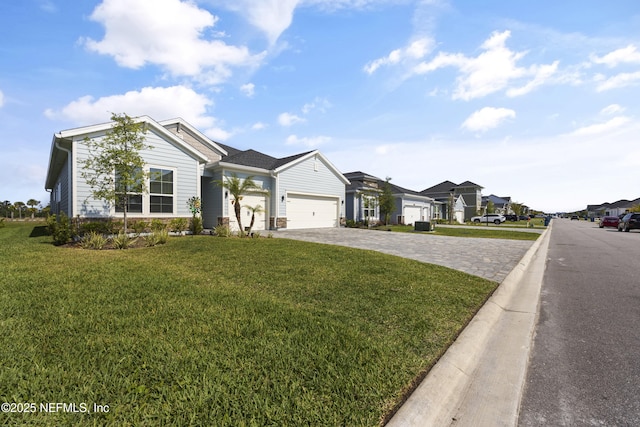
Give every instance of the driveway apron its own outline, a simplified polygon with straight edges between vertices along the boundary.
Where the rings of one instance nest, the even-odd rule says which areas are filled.
[[[533,241],[498,239],[468,238],[432,235],[427,233],[406,233],[346,228],[326,228],[324,229],[284,230],[273,232],[274,237],[328,244],[371,250],[447,267],[501,283],[522,258],[526,252],[532,245]]]

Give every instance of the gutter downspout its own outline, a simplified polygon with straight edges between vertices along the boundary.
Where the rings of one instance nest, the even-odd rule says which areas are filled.
[[[274,219],[273,228],[278,231],[278,225],[279,206],[279,181],[277,173],[272,170],[270,172],[270,176],[274,179],[275,195],[271,197],[272,202],[272,206],[275,208],[273,214]]]
[[[60,150],[65,152],[68,154],[68,158],[69,166],[67,179],[68,183],[68,211],[67,215],[69,218],[73,218],[74,214],[72,211],[73,190],[71,177],[73,165],[72,164],[72,154],[71,150],[65,148],[60,145],[58,141],[59,135],[56,135],[55,147]]]

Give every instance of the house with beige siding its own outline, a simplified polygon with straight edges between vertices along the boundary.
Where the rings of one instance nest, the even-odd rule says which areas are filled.
[[[233,175],[243,178],[251,176],[261,189],[244,197],[242,202],[243,225],[247,225],[253,208],[260,206],[254,230],[296,228],[338,227],[344,215],[345,187],[348,181],[320,151],[316,150],[281,158],[276,158],[254,150],[240,150],[211,140],[184,120],[180,118],[158,122],[147,116],[134,119],[145,124],[145,143],[152,148],[140,152],[145,164],[145,171],[149,173],[148,192],[134,197],[127,214],[130,219],[166,219],[191,216],[187,202],[193,196],[201,198],[203,224],[208,229],[220,224],[227,224],[233,229],[238,227],[229,193],[215,183]],[[61,131],[53,135],[45,187],[50,193],[51,213],[64,213],[70,217],[89,218],[118,218],[123,215],[112,205],[93,198],[91,188],[82,177],[81,168],[90,154],[85,139],[104,138],[113,125],[111,122]]]

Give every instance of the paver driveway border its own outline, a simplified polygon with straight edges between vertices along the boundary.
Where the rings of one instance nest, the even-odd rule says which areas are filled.
[[[279,230],[272,233],[275,238],[285,238],[371,250],[447,267],[501,283],[514,268],[532,245],[534,241],[439,236],[426,233],[406,233],[350,228],[323,228],[321,229]]]

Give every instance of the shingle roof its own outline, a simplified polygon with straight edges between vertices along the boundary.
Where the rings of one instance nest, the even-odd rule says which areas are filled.
[[[218,144],[230,154],[227,156],[223,157],[222,162],[270,170],[276,169],[310,153],[311,151],[297,154],[282,158],[276,158],[252,149],[246,150],[241,150],[222,144]]]
[[[483,187],[470,181],[466,181],[456,186],[457,187],[476,187],[483,188]]]
[[[429,188],[425,189],[421,191],[422,194],[437,193],[441,193],[450,192],[454,189],[453,188],[457,186],[458,185],[450,181],[445,181],[441,183]]]

